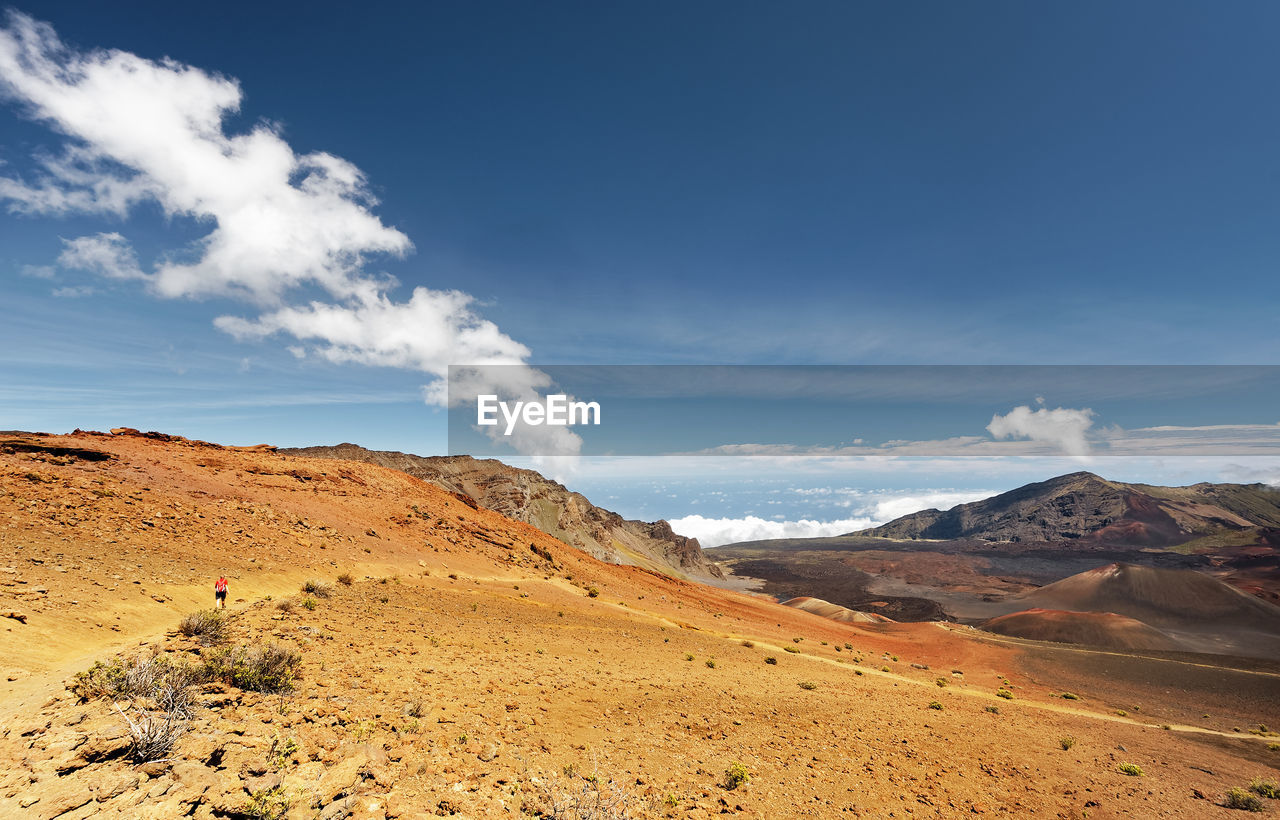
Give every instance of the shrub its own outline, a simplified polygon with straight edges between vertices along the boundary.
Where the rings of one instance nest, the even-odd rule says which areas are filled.
[[[344,586],[351,586],[354,582],[354,578],[350,572],[343,572],[337,576],[337,582]]]
[[[1280,788],[1275,780],[1265,780],[1260,778],[1256,778],[1249,784],[1249,790],[1260,796],[1270,799],[1280,799]]]
[[[308,611],[312,611],[316,609],[317,603],[315,599],[308,596],[301,601],[301,606]]]
[[[685,661],[693,661],[695,657],[692,653],[686,653],[684,657]]]
[[[935,682],[938,687],[946,687],[949,683],[948,679],[939,677]]]
[[[205,645],[212,645],[224,643],[229,640],[228,620],[221,611],[213,609],[191,612],[184,617],[179,626],[179,632],[185,636],[195,638]]]
[[[800,649],[793,645],[791,646],[784,646],[784,651],[794,654],[800,654]]]
[[[716,668],[716,664],[714,659],[709,659],[704,663],[707,667],[712,669]]]
[[[765,663],[771,665],[777,665],[777,658],[773,656],[767,656],[764,660]]]
[[[162,708],[150,710],[138,706],[130,707],[133,717],[117,706],[113,707],[126,723],[131,739],[129,758],[138,764],[167,759],[177,741],[186,731],[190,715],[186,691],[179,692],[175,690],[168,693],[167,703],[162,703]]]
[[[287,815],[291,802],[281,784],[269,789],[260,789],[252,793],[244,809],[243,813],[256,820],[281,820]]]
[[[944,707],[940,702],[936,701],[932,701],[928,706],[928,708],[933,710],[942,711]]]
[[[577,820],[582,817],[591,820],[624,820],[633,816],[632,811],[638,801],[625,789],[611,779],[604,778],[598,773],[578,777],[576,773],[566,774],[567,782],[558,777],[534,779],[539,789],[528,807],[535,816],[556,820]]]
[[[588,597],[595,598],[599,596],[599,592],[598,588],[594,586],[590,586],[587,590]]]
[[[741,643],[742,646],[748,648],[754,648],[754,643],[749,640],[743,640]]]
[[[1267,750],[1275,752],[1280,751],[1280,743],[1271,743],[1267,745]]]
[[[185,692],[196,679],[196,675],[187,664],[173,661],[166,655],[143,656],[131,658],[117,657],[107,662],[97,661],[92,668],[76,675],[71,687],[73,691],[83,699],[100,697],[118,700],[143,698],[157,700],[168,698],[174,693]]]
[[[332,592],[331,588],[328,584],[316,579],[309,579],[303,584],[302,591],[317,598],[329,598]]]
[[[1255,796],[1244,789],[1237,787],[1233,787],[1226,792],[1222,805],[1227,808],[1256,812],[1263,812],[1264,804]]]
[[[817,689],[817,684],[809,681],[803,681],[798,683],[799,687],[803,689],[812,691]]]
[[[1079,696],[1073,693],[1069,692],[1065,692],[1061,694],[1061,698],[1069,700],[1079,700]]]
[[[1144,772],[1140,766],[1135,763],[1120,763],[1117,770],[1126,775],[1140,777],[1144,775]]]
[[[243,690],[271,693],[281,693],[291,691],[295,682],[300,675],[301,657],[298,651],[276,644],[220,650],[202,656],[204,678],[233,685]]]
[[[996,696],[1008,700],[1013,700],[1014,696],[1011,692],[1002,688],[997,690]]]
[[[725,773],[723,784],[724,788],[728,790],[733,790],[740,786],[750,782],[751,778],[746,766],[740,762],[734,762],[728,768]]]
[[[1075,742],[1074,737],[1069,736],[1065,736],[1059,739],[1059,744],[1063,751],[1069,750],[1074,746]]]
[[[287,613],[292,611],[294,605],[291,599],[283,599],[276,604],[277,608],[282,612]]]
[[[1000,714],[999,707],[994,705],[988,705],[984,708],[986,712],[994,714]]]

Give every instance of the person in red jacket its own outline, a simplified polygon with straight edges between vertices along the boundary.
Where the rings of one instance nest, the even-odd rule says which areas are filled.
[[[215,606],[219,609],[225,609],[225,604],[228,588],[228,582],[225,576],[220,576],[215,583]]]

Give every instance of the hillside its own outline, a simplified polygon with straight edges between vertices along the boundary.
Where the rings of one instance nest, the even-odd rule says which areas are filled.
[[[1280,524],[1280,491],[1265,485],[1203,484],[1172,488],[1109,481],[1089,472],[1078,472],[1023,486],[997,496],[943,510],[931,509],[904,516],[880,526],[861,531],[857,535],[901,539],[955,540],[966,539],[1000,542],[1075,542],[1079,548],[1114,546],[1173,547],[1198,539],[1226,539],[1236,546],[1252,543],[1271,543]]]
[[[990,619],[980,625],[982,629],[998,634],[1051,642],[1078,644],[1115,649],[1172,651],[1186,648],[1173,638],[1138,620],[1109,612],[1084,612],[1038,609],[1029,609]]]
[[[650,522],[623,519],[620,515],[596,506],[585,497],[532,470],[511,467],[493,459],[479,460],[467,456],[425,457],[389,451],[373,451],[348,443],[286,450],[291,455],[372,463],[398,470],[470,498],[483,507],[531,525],[603,561],[618,564],[630,564],[686,576],[724,577],[720,568],[705,557],[697,540],[675,534],[666,521]]]
[[[1018,644],[947,624],[850,624],[635,567],[602,563],[523,522],[513,521],[402,472],[364,463],[317,460],[158,436],[83,434],[0,440],[0,816],[18,818],[304,818],[565,817],[613,804],[613,816],[633,818],[971,816],[1230,818],[1219,802],[1226,789],[1275,771],[1274,740],[1239,729],[1280,722],[1274,691],[1280,667],[1135,658]],[[230,610],[221,632],[179,632],[183,617],[212,603],[211,582],[221,572],[231,580]],[[167,750],[150,752],[136,744],[125,715],[142,729],[171,724],[182,730]],[[258,657],[293,657],[286,674],[268,678]],[[1143,777],[1124,775],[1120,763],[1141,765]],[[169,712],[159,696],[185,694]],[[1068,684],[1079,701],[1058,696]]]

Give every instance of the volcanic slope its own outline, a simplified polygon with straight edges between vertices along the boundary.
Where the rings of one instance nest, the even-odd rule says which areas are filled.
[[[1080,573],[1008,600],[1007,606],[1030,609],[1064,610],[1077,613],[1112,613],[1133,619],[1175,638],[1182,646],[1199,651],[1280,658],[1280,608],[1198,571],[1148,567],[1117,563]],[[1081,623],[1078,643],[1090,643],[1088,629]],[[1005,620],[1004,627],[1008,635],[1011,623]],[[1072,634],[1064,625],[1063,636]],[[1111,625],[1124,632],[1119,622]]]
[[[1039,609],[1029,609],[990,619],[981,624],[982,629],[999,634],[1051,642],[1070,643],[1117,649],[1178,651],[1189,649],[1170,636],[1138,620],[1109,612],[1081,612]]]
[[[623,519],[620,515],[592,504],[587,498],[532,470],[512,467],[494,459],[477,460],[469,456],[425,457],[391,451],[374,451],[346,442],[335,446],[322,446],[285,450],[289,454],[317,458],[359,461],[389,467],[474,499],[479,505],[513,519],[523,521],[606,562],[637,565],[685,577],[724,577],[721,569],[704,555],[696,539],[677,535],[666,521],[648,522]]]
[[[1275,775],[1274,740],[1235,729],[1280,722],[1275,666],[1221,667],[1174,658],[1137,658],[1029,643],[944,624],[843,624],[752,596],[715,589],[631,566],[604,564],[546,534],[401,472],[359,462],[321,461],[158,436],[24,436],[0,445],[0,653],[0,817],[58,818],[379,818],[567,816],[574,800],[618,799],[631,817],[951,817],[974,814],[1061,817],[1233,817],[1218,801],[1228,788]],[[120,709],[144,729],[156,706],[147,696],[105,701],[74,674],[103,661],[93,680],[112,685],[111,669],[225,670],[224,661],[267,651],[298,654],[298,678],[278,694],[258,692],[248,674],[196,678],[186,729],[171,748],[142,763]],[[221,572],[232,582],[226,634],[206,645],[175,630],[183,615],[211,604],[212,580]],[[1142,777],[1123,774],[1121,764],[1140,766]],[[1077,700],[1060,697],[1068,681]]]

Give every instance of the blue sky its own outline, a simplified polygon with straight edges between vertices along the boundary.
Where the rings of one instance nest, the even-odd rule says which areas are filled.
[[[41,2],[13,8],[51,26],[74,58],[109,49],[235,82],[242,96],[217,125],[227,139],[264,126],[299,159],[324,151],[364,173],[356,193],[343,193],[345,166],[310,167],[333,201],[358,200],[357,212],[372,219],[354,266],[283,279],[260,257],[259,297],[247,299],[232,265],[201,264],[199,243],[231,213],[164,173],[151,128],[135,133],[158,184],[119,208],[22,209],[11,195],[0,218],[0,263],[9,320],[0,327],[0,427],[58,430],[131,425],[233,443],[305,444],[344,441],[424,453],[445,451],[445,413],[424,403],[421,389],[451,350],[377,339],[334,341],[333,323],[307,306],[323,303],[369,325],[412,329],[422,317],[456,318],[483,337],[463,349],[534,364],[1274,363],[1277,359],[1277,149],[1280,126],[1273,90],[1280,62],[1273,40],[1280,12],[1273,3],[1194,4],[578,3],[396,4],[181,4]],[[11,76],[0,118],[0,176],[35,186],[53,158],[87,141],[16,90]],[[118,160],[120,133],[97,133],[96,172],[124,180],[137,170]],[[424,296],[413,314],[403,308],[417,288],[469,294],[465,307]],[[153,278],[164,265],[190,265],[206,281],[178,285]],[[96,253],[123,248],[134,268],[105,268]],[[100,238],[69,259],[67,241]]]

